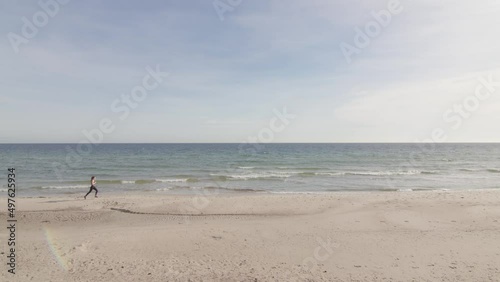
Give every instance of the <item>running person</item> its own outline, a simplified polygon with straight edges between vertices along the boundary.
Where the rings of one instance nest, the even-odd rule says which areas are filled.
[[[98,191],[96,187],[95,186],[96,183],[95,176],[92,176],[91,179],[91,186],[89,191],[84,197],[85,200],[87,196],[87,195],[91,193],[93,189],[94,191],[95,189],[95,198],[97,198],[97,195]]]

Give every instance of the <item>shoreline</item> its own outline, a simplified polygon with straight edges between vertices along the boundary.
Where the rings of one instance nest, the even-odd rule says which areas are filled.
[[[275,191],[265,190],[243,189],[229,189],[225,188],[197,189],[187,188],[188,192],[172,192],[173,189],[139,190],[106,191],[106,189],[100,188],[98,195],[107,195],[112,197],[129,196],[145,196],[152,195],[162,197],[166,197],[171,196],[175,197],[180,196],[194,197],[205,196],[209,197],[214,196],[242,195],[240,196],[250,195],[330,195],[358,193],[360,194],[367,193],[435,193],[448,192],[452,193],[469,192],[490,192],[500,191],[500,187],[498,188],[468,189],[449,189],[445,188],[439,189],[390,189],[368,190],[336,190],[314,191]],[[48,193],[44,195],[40,195],[18,196],[18,198],[24,198],[28,199],[37,198],[74,198],[78,199],[77,195],[85,195],[88,189],[82,189],[82,191],[68,193]],[[0,199],[6,198],[7,188],[0,190]],[[24,191],[18,188],[17,191]]]
[[[103,195],[85,200],[71,196],[39,198],[15,198],[18,203],[19,270],[16,281],[42,280],[47,281],[185,281],[305,281],[373,281],[396,280],[492,281],[500,276],[500,222],[500,189],[475,191],[364,192],[339,192],[324,194],[267,194],[256,193],[224,194],[208,196],[178,195]],[[6,213],[1,211],[0,220],[5,221]],[[7,234],[1,231],[0,238],[3,242]],[[9,278],[3,270],[0,277]]]

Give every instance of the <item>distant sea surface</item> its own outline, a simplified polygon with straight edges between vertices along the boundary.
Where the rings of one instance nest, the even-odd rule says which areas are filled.
[[[205,194],[241,192],[248,193],[308,193],[344,191],[395,191],[500,189],[500,144],[413,144],[260,144],[256,145],[224,144],[101,144],[93,146],[86,152],[77,151],[76,144],[0,144],[0,159],[4,172],[0,174],[0,191],[7,192],[7,168],[14,167],[16,171],[17,185],[17,196],[42,196],[58,194],[84,194],[88,189],[91,175],[97,176],[97,186],[101,194],[109,193],[134,192],[165,194]]]

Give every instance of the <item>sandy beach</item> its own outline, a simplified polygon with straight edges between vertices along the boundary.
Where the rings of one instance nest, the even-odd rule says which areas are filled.
[[[343,192],[324,194],[267,194],[250,193],[223,195],[193,196],[158,195],[153,193],[118,195],[102,193],[101,197],[84,200],[73,195],[62,197],[17,198],[17,266],[15,275],[8,274],[6,265],[7,233],[4,227],[0,234],[2,245],[2,264],[1,281],[500,281],[500,191],[384,192]],[[6,223],[6,213],[2,210],[1,221]]]

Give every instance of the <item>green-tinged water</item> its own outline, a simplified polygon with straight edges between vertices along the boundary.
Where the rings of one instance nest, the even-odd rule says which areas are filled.
[[[255,192],[273,192],[282,193],[293,192],[370,191],[374,190],[389,191],[403,191],[457,189],[485,189],[500,188],[500,144],[264,144],[257,145],[223,144],[103,144],[77,148],[76,144],[2,144],[0,148],[0,159],[5,171],[0,177],[2,192],[7,190],[7,168],[15,167],[19,195],[34,196],[54,194],[84,193],[88,190],[90,177],[95,174],[100,193],[130,191],[142,191],[150,193]]]

